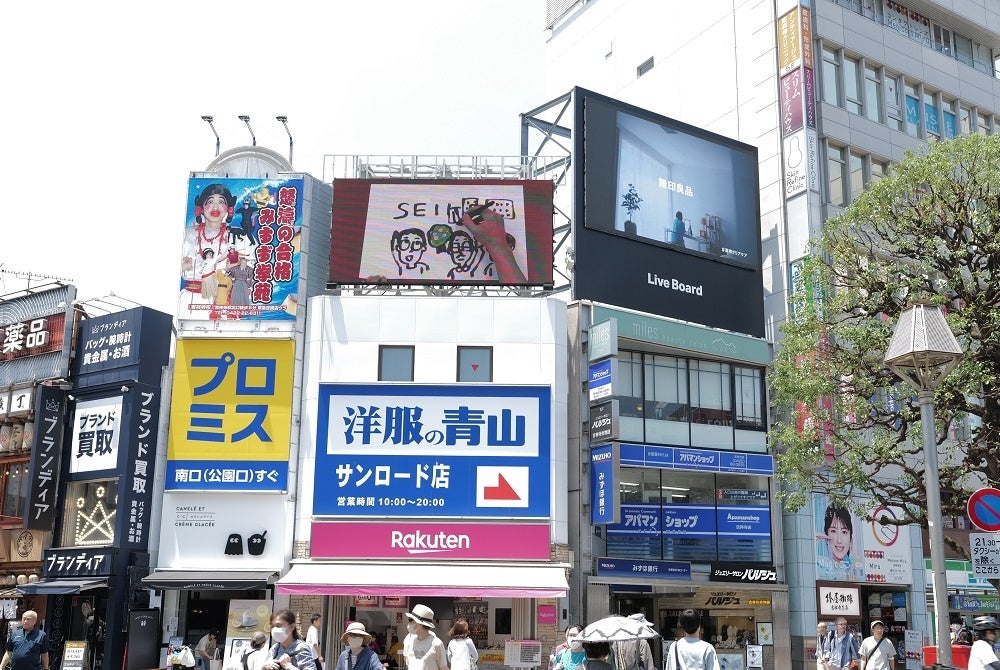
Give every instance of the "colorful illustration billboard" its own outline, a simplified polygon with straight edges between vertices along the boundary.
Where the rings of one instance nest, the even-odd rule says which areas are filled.
[[[287,489],[293,369],[293,341],[201,339],[182,339],[177,341],[176,364],[172,396],[165,490],[257,491],[282,491]]]
[[[177,313],[180,320],[294,320],[298,290],[303,188],[303,180],[263,179],[193,178],[189,180],[188,200],[180,265],[180,286]]]
[[[553,281],[552,258],[552,227],[553,183],[549,180],[426,180],[400,179],[388,180],[338,179],[334,181],[330,283],[341,284],[392,283],[398,284],[551,285]]]
[[[758,158],[757,148],[582,89],[576,89],[576,128],[574,150],[575,183],[573,296],[578,299],[588,299],[763,338],[764,328],[760,235]]]
[[[550,511],[550,469],[551,393],[549,387],[484,385],[371,385],[321,384],[318,412],[314,505],[315,516],[391,517],[548,518]]]

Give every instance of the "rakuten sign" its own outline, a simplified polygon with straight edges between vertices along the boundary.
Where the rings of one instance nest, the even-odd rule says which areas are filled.
[[[550,556],[550,532],[548,524],[530,523],[509,523],[487,524],[482,523],[356,522],[331,522],[313,522],[311,534],[311,558],[390,558],[467,560],[472,559],[549,560]]]

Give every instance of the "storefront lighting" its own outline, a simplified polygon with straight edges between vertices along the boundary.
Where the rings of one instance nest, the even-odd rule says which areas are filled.
[[[247,115],[239,115],[239,119],[245,123],[251,135],[252,141],[252,146],[256,146],[256,139],[252,129],[250,125],[250,117]]]
[[[216,138],[216,143],[215,156],[218,157],[220,153],[220,139],[218,134],[213,124],[213,117],[206,115],[201,117],[203,121],[207,122]]]

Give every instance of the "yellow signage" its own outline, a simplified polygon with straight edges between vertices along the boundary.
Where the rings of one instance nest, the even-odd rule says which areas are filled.
[[[801,24],[800,9],[798,6],[778,19],[777,26],[777,41],[779,64],[779,75],[782,76],[799,66],[801,57],[802,36],[800,32]]]
[[[293,342],[263,340],[178,339],[172,394],[167,461],[223,461],[227,462],[276,461],[287,462],[289,458],[293,372]]]

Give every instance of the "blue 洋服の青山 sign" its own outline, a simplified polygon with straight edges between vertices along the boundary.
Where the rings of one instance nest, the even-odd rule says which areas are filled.
[[[591,487],[591,524],[612,524],[619,520],[620,500],[618,493],[617,473],[618,469],[617,445],[613,443],[596,447],[592,447],[590,451],[591,467],[590,483]]]
[[[680,579],[685,580],[690,579],[690,563],[672,561],[640,560],[602,557],[597,559],[597,574],[611,576],[648,577],[662,579]]]
[[[669,447],[628,443],[620,443],[620,457],[622,466],[636,466],[668,469],[713,472],[726,472],[747,474],[774,475],[773,457],[769,455],[732,452],[725,452],[688,448]]]
[[[319,396],[313,514],[318,516],[389,517],[546,518],[550,515],[550,473],[551,388],[538,386],[465,385],[321,384]]]

